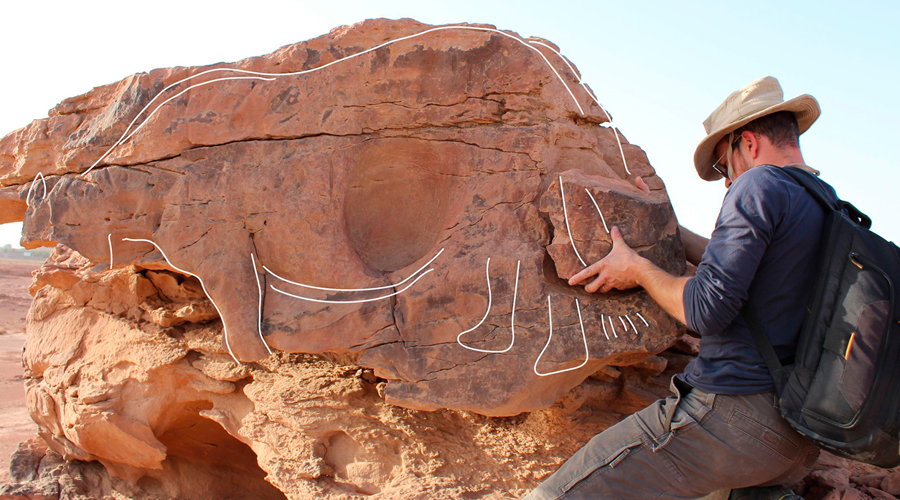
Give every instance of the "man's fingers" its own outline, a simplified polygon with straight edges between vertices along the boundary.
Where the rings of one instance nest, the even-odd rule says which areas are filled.
[[[609,277],[606,273],[600,273],[596,278],[585,286],[585,290],[589,293],[595,293],[599,291],[601,293],[607,293],[615,289],[618,289],[617,282]]]
[[[636,186],[645,193],[648,194],[650,193],[650,189],[648,185],[643,181],[642,177],[637,177],[636,180]]]
[[[568,281],[569,285],[577,285],[585,279],[597,273],[599,268],[599,262],[586,268],[570,278]]]
[[[587,277],[588,277],[587,271],[591,268],[587,268],[569,278],[568,283],[570,285],[577,285]]]
[[[602,276],[598,276],[597,278],[587,285],[585,286],[585,290],[590,293],[596,292],[603,284],[603,280]]]
[[[610,233],[612,240],[613,248],[621,244],[626,244],[620,230],[616,225],[611,229]]]

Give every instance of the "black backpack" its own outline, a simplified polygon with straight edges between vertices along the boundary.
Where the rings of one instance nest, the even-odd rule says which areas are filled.
[[[822,248],[808,316],[801,327],[793,365],[782,366],[752,307],[746,304],[742,311],[774,381],[781,414],[794,428],[820,447],[840,456],[886,468],[900,466],[900,417],[900,304],[895,296],[895,282],[900,282],[900,249],[869,230],[872,221],[848,202],[836,200],[816,177],[795,167],[783,167],[785,171],[811,194],[826,210],[822,239]]]

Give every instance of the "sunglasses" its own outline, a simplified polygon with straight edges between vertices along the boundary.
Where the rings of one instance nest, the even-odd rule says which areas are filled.
[[[727,156],[727,150],[723,155],[719,157],[717,161],[711,167],[717,172],[724,178],[730,178],[727,173],[727,165],[724,170],[719,164]],[[740,142],[742,137],[739,135],[735,141],[731,145],[732,150],[736,148]]]

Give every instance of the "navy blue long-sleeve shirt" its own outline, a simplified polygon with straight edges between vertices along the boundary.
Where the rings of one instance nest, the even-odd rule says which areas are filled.
[[[727,192],[713,233],[695,275],[686,283],[683,299],[687,326],[701,335],[699,356],[686,366],[682,378],[689,384],[706,392],[722,394],[754,394],[775,390],[771,377],[740,311],[749,298],[755,309],[765,331],[780,358],[784,360],[793,355],[801,325],[806,315],[818,257],[825,212],[805,190],[778,167],[765,165],[751,169],[737,178]]]

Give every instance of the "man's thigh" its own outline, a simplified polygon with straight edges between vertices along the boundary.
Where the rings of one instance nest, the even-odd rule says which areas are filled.
[[[711,410],[692,426],[696,429],[680,435],[676,431],[668,444],[659,451],[668,455],[685,477],[690,479],[670,489],[665,498],[691,498],[724,488],[739,488],[765,484],[784,484],[802,479],[811,469],[818,455],[818,449],[789,426],[774,406],[772,393],[742,396],[705,395],[701,392],[699,398],[687,397],[682,401],[684,405],[696,404],[697,399],[712,399]]]
[[[809,462],[810,445],[785,422],[771,404],[771,395],[741,396],[717,396],[694,390],[682,398],[674,396],[656,402],[596,436],[526,498],[530,500],[615,498],[620,499],[695,498],[722,488],[749,486],[766,482]]]
[[[571,457],[552,475],[524,499],[531,500],[547,500],[561,498],[617,498],[614,492],[607,497],[601,493],[613,489],[632,490],[637,487],[635,494],[647,494],[672,481],[669,476],[678,474],[673,463],[670,470],[657,463],[650,464],[646,462],[657,458],[649,449],[647,436],[635,416],[631,415],[614,426],[595,436]],[[640,477],[631,470],[641,470]],[[658,406],[658,402],[643,411]]]

